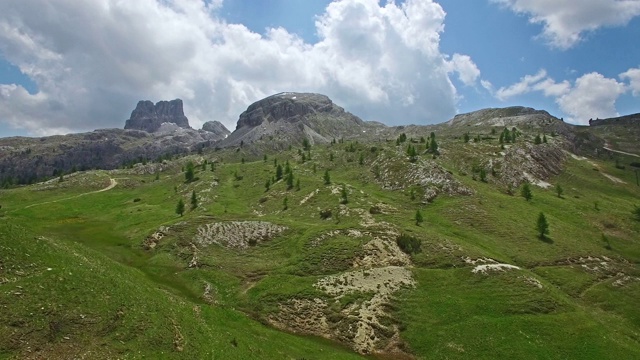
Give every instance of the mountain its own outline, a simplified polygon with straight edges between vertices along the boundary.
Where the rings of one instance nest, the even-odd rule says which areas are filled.
[[[231,133],[223,124],[218,121],[208,121],[208,122],[203,123],[202,130],[226,137]]]
[[[221,147],[236,146],[240,144],[249,145],[254,148],[266,147],[271,149],[284,148],[292,144],[300,144],[305,137],[311,144],[320,143],[328,143],[335,139],[357,137],[369,131],[386,127],[378,123],[368,123],[333,103],[327,96],[313,93],[302,93],[286,92],[273,95],[252,104],[239,116],[236,129],[229,137],[221,142]]]
[[[151,101],[139,101],[136,107],[132,112],[130,118],[125,123],[125,129],[141,130],[151,133],[155,132],[160,128],[163,123],[172,123],[182,128],[190,129],[187,117],[184,114],[182,100],[176,99],[171,101],[160,101],[154,105]]]
[[[20,137],[0,138],[0,185],[15,184],[25,184],[81,170],[98,169],[113,169],[138,163],[162,159],[212,146],[229,135],[229,131],[219,122],[205,124],[208,130],[195,130],[189,127],[188,120],[183,114],[182,101],[178,99],[171,101],[161,101],[154,105],[149,101],[140,101],[123,129],[101,129],[92,132],[36,138]]]

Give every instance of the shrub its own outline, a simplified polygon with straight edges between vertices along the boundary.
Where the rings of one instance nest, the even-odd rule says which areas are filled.
[[[321,219],[325,220],[331,218],[332,216],[332,210],[330,209],[320,210],[320,215]]]
[[[409,235],[405,234],[401,234],[397,237],[396,242],[402,251],[408,254],[421,253],[421,240]]]

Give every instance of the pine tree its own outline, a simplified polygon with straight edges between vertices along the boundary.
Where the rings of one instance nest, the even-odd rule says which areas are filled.
[[[438,145],[434,137],[431,140],[429,148],[429,151],[435,155],[438,155],[439,153],[438,149]]]
[[[537,135],[536,136],[534,142],[537,145],[542,143],[542,140],[539,134]]]
[[[187,164],[185,174],[185,181],[188,183],[194,181],[195,177],[195,173],[194,166],[193,162],[189,161]]]
[[[415,216],[416,226],[420,226],[420,225],[424,220],[423,216],[420,211],[419,208],[416,212]]]
[[[464,142],[467,143],[469,142],[470,138],[469,134],[467,133],[466,132],[463,136]]]
[[[269,191],[270,189],[271,182],[270,179],[267,179],[265,185],[265,192]]]
[[[177,204],[176,209],[176,213],[182,217],[185,210],[185,205],[182,199],[180,199]]]
[[[547,143],[548,141],[546,135],[547,134],[543,135],[542,141],[543,143]]]
[[[526,201],[530,201],[532,198],[533,197],[529,182],[524,184],[521,190],[521,196],[525,198]]]
[[[343,183],[341,191],[341,197],[340,204],[347,204],[348,202],[348,194],[345,183],[344,185]]]
[[[543,239],[549,234],[549,225],[544,214],[540,212],[537,222],[537,227],[538,233],[540,238]]]
[[[288,197],[285,197],[283,201],[283,210],[287,210],[288,208]]]
[[[287,190],[291,190],[294,186],[294,176],[292,172],[287,175],[286,183],[287,185]]]
[[[333,153],[330,153],[329,161],[330,159],[330,161],[334,161],[334,157]]]
[[[359,165],[364,165],[364,157],[362,153],[361,153],[359,157]]]
[[[326,170],[324,174],[323,180],[324,178],[324,184],[327,185],[331,184],[331,182],[330,175],[328,170]]]
[[[300,178],[296,179],[296,186],[295,184],[296,191],[299,191],[300,189],[300,179],[298,179]]]
[[[276,180],[278,181],[282,179],[283,175],[283,170],[281,165],[279,164],[278,163],[276,170]]]
[[[198,201],[197,199],[195,190],[192,191],[191,200],[191,210],[194,210],[198,205]]]
[[[487,177],[486,170],[483,168],[481,168],[480,171],[479,176],[480,174],[480,179],[481,181],[486,183],[487,181],[486,175]]]
[[[555,190],[558,198],[562,198],[562,196],[564,192],[564,190],[560,184],[558,184],[555,186]]]

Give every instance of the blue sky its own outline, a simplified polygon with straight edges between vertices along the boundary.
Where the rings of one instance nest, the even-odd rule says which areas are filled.
[[[583,124],[590,118],[614,116],[640,112],[640,17],[640,0],[586,0],[578,6],[576,1],[514,0],[410,0],[393,2],[370,0],[283,0],[261,1],[237,0],[140,0],[132,3],[102,0],[79,4],[73,0],[35,1],[39,6],[15,0],[0,3],[0,136],[24,135],[35,136],[122,126],[139,99],[156,101],[181,97],[193,128],[208,120],[220,120],[233,131],[238,115],[252,102],[279,91],[307,91],[325,93],[340,105],[364,119],[381,121],[390,125],[439,123],[457,114],[484,108],[523,105],[545,110],[572,123]]]

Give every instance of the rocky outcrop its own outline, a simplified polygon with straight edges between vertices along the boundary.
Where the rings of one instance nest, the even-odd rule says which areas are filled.
[[[129,120],[126,120],[125,129],[132,129],[145,131],[151,133],[156,132],[163,123],[172,123],[182,128],[190,129],[187,117],[184,114],[182,100],[176,99],[171,101],[160,101],[154,105],[151,101],[139,101],[136,107],[133,111]]]
[[[149,133],[141,130],[106,129],[86,133],[52,136],[39,138],[17,137],[0,139],[0,185],[6,182],[13,184],[27,184],[76,171],[95,169],[113,169],[139,162],[152,161],[169,156],[188,153],[202,148],[215,146],[221,137],[213,133],[200,130],[179,128],[175,131]]]
[[[318,143],[328,143],[333,139],[355,137],[377,128],[387,128],[383,125],[368,123],[333,103],[327,96],[313,93],[293,93],[289,92],[273,95],[252,104],[240,115],[236,129],[228,138],[221,142],[221,146],[251,145],[255,147],[264,147],[272,149],[281,149],[287,147],[291,144],[300,144],[306,138],[311,144]]]
[[[224,137],[228,136],[231,132],[221,123],[218,121],[208,121],[203,124],[202,129],[202,130],[216,134]]]
[[[625,126],[640,126],[640,113],[630,115],[612,118],[603,119],[589,120],[589,125],[592,126],[614,125]]]
[[[343,118],[356,125],[363,125],[363,121],[357,117],[344,111],[344,109],[334,104],[327,96],[313,93],[282,93],[273,95],[252,104],[240,116],[237,124],[237,128],[248,127],[255,127],[260,125],[264,122],[274,122],[281,121],[293,123],[303,120],[306,116],[322,114],[328,116],[339,118]]]

